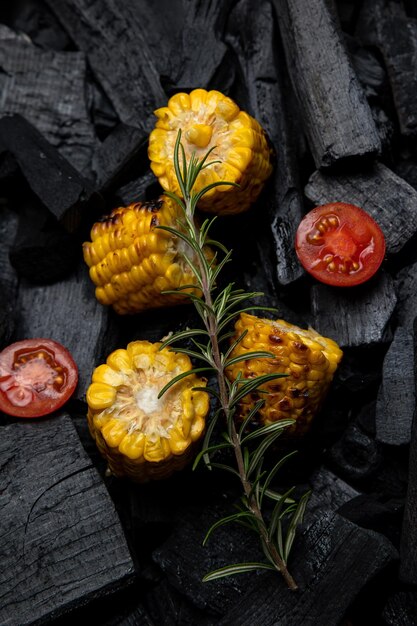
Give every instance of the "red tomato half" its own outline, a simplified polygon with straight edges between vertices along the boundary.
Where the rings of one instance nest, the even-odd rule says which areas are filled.
[[[354,205],[336,202],[314,208],[305,216],[298,227],[295,244],[297,255],[305,270],[320,281],[330,285],[346,287],[360,284],[371,278],[379,268],[385,255],[385,238],[378,224],[362,209]]]
[[[12,416],[28,418],[39,417],[50,413],[61,407],[69,398],[75,390],[78,380],[78,372],[76,364],[67,349],[60,344],[50,339],[27,339],[10,345],[0,353],[0,410]]]

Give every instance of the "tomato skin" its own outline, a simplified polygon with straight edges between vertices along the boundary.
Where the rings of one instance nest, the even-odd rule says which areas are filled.
[[[28,418],[35,418],[50,414],[58,409],[67,401],[74,391],[78,382],[78,369],[70,353],[64,346],[50,339],[39,338],[22,340],[10,345],[0,352],[0,411],[15,417]]]
[[[340,202],[334,202],[314,208],[301,221],[297,230],[295,242],[295,249],[300,262],[306,271],[319,281],[329,285],[341,287],[352,287],[363,283],[370,279],[380,267],[385,255],[385,240],[382,230],[369,214],[362,209],[354,205]]]

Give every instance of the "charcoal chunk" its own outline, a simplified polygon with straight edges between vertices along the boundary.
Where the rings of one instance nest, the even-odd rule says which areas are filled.
[[[380,469],[383,459],[381,451],[374,439],[367,434],[355,423],[351,423],[344,432],[340,440],[333,445],[327,452],[327,458],[333,469],[343,478],[354,483],[362,481],[366,482],[373,478]]]
[[[380,226],[385,236],[387,253],[390,255],[399,252],[404,246],[417,232],[417,192],[407,183],[384,165],[377,163],[369,172],[352,175],[328,176],[317,171],[312,175],[305,189],[306,196],[317,205],[338,201],[354,204],[362,208],[370,214]]]
[[[412,421],[416,402],[414,386],[414,353],[412,332],[402,327],[398,327],[395,333],[393,341],[384,359],[383,372],[383,381],[378,393],[376,409],[376,436],[379,441],[392,445],[403,445],[410,442]]]
[[[261,206],[267,205],[272,241],[272,255],[277,282],[286,285],[296,280],[303,274],[303,270],[296,256],[294,246],[295,233],[303,214],[303,204],[297,165],[294,126],[289,115],[284,80],[285,62],[282,52],[278,53],[276,43],[278,34],[272,5],[267,1],[256,7],[249,1],[243,0],[237,4],[229,19],[228,27],[232,34],[228,39],[236,51],[247,88],[248,109],[262,125],[271,141],[276,157],[276,165],[265,199],[261,199]],[[263,244],[260,248],[265,265],[270,264],[270,259],[266,260],[267,250]]]
[[[206,614],[202,611],[200,611],[187,601],[185,597],[168,585],[166,581],[162,581],[147,593],[147,600],[149,607],[149,611],[155,625],[160,624],[166,626],[196,626],[213,626],[213,620]]]
[[[151,200],[158,197],[163,191],[156,179],[152,171],[148,170],[143,176],[136,177],[122,185],[115,193],[116,198],[120,201],[122,205],[127,206],[131,203],[146,200]]]
[[[361,494],[350,501],[345,503],[339,508],[338,513],[361,527],[370,529],[385,535],[397,546],[399,544],[400,528],[404,504],[404,499],[399,497],[393,498],[386,498],[385,495],[373,494]]]
[[[308,504],[308,516],[314,515],[323,510],[327,510],[335,512],[344,504],[359,496],[359,492],[341,479],[335,474],[325,467],[322,467],[314,473],[309,481],[312,492]]]
[[[2,25],[0,29],[0,87],[2,94],[0,105],[0,116],[19,114],[36,127],[51,144],[81,173],[88,174],[94,147],[96,143],[94,127],[88,115],[85,96],[86,88],[86,63],[84,54],[77,52],[57,52],[50,50],[43,50],[32,44],[30,40],[17,35]]]
[[[298,99],[303,120],[305,132],[317,167],[328,167],[344,161],[362,157],[369,158],[375,156],[380,150],[380,142],[370,109],[344,46],[334,12],[329,9],[329,4],[324,0],[312,0],[306,3],[301,0],[275,0],[278,20],[293,87]],[[321,45],[316,45],[318,36]]]
[[[321,284],[314,285],[311,290],[311,294],[313,318],[313,326],[318,332],[335,340],[340,346],[358,346],[382,342],[390,339],[387,327],[396,305],[396,297],[392,279],[388,274],[380,272],[375,278],[365,284],[349,289],[349,291],[332,288]]]
[[[18,338],[47,337],[62,343],[71,353],[79,369],[79,382],[75,396],[82,399],[91,380],[92,370],[115,348],[116,338],[113,332],[108,309],[99,304],[94,295],[94,288],[88,276],[87,268],[82,265],[77,272],[66,279],[49,286],[32,286],[22,282],[19,288],[18,303],[22,316],[17,329]]]
[[[97,203],[98,199],[91,184],[81,176],[77,172],[37,130],[19,114],[0,119],[0,153],[9,152],[14,156],[24,177],[32,190],[42,203],[70,232],[74,232],[81,220],[82,213],[88,203]]]
[[[417,311],[417,263],[404,268],[396,275],[396,289],[398,297],[398,304],[397,311],[398,323],[412,332],[413,324]]]
[[[401,592],[397,592],[390,595],[385,605],[382,616],[386,625],[390,626],[416,626],[417,604],[417,593],[414,591],[403,591]]]
[[[166,97],[162,89],[153,58],[141,29],[136,27],[137,22],[133,10],[128,3],[121,3],[114,0],[47,0],[47,4],[63,25],[80,50],[84,52],[94,73],[113,105],[122,122],[149,131],[153,125],[152,111],[165,104]]]
[[[93,598],[126,584],[133,573],[133,565],[122,529],[113,505],[101,480],[83,449],[68,414],[61,414],[50,419],[29,423],[14,423],[1,427],[0,454],[0,482],[3,503],[1,522],[1,551],[2,555],[0,620],[2,624],[29,624],[52,618]]]
[[[297,626],[301,624],[335,626],[339,624],[351,602],[366,583],[396,559],[396,552],[391,543],[384,537],[372,531],[362,529],[334,513],[325,512],[300,535],[290,561],[290,567],[301,588],[295,593],[289,593],[280,579],[275,575],[264,574],[251,581],[251,589],[226,612],[225,617],[219,622],[219,626],[252,626],[257,623],[266,626]]]
[[[17,312],[16,305],[18,282],[17,276],[15,271],[11,265],[8,255],[8,249],[15,237],[17,229],[17,215],[10,210],[7,206],[0,204],[0,265],[1,269],[0,286],[0,349],[6,346],[12,340],[15,330],[17,319]]]

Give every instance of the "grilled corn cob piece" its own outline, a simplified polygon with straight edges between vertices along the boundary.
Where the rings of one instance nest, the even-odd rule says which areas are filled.
[[[263,425],[270,424],[282,419],[295,419],[295,423],[288,431],[294,434],[302,434],[308,430],[312,420],[320,408],[342,356],[342,351],[333,340],[323,337],[312,329],[305,330],[281,320],[263,319],[243,313],[235,324],[236,340],[244,331],[248,332],[233,351],[231,356],[239,356],[254,350],[268,351],[274,354],[276,358],[265,358],[242,361],[230,367],[226,375],[234,381],[240,371],[245,379],[266,374],[281,373],[288,376],[270,381],[261,387],[268,394],[251,394],[243,399],[240,409],[240,416],[244,418],[258,399],[264,399],[265,403],[258,413],[259,422]]]
[[[94,224],[91,231],[91,241],[83,244],[84,258],[90,269],[90,276],[96,287],[96,296],[100,303],[112,306],[118,314],[133,314],[147,309],[184,303],[184,297],[173,295],[162,295],[161,291],[174,289],[187,284],[195,284],[194,276],[184,258],[182,253],[185,244],[169,232],[154,228],[159,225],[169,225],[178,229],[177,219],[182,216],[181,208],[167,197],[161,197],[158,201],[133,204],[127,207],[118,208],[102,221]],[[197,294],[195,289],[183,290]]]
[[[89,429],[102,455],[107,459],[111,472],[117,476],[126,476],[138,482],[146,482],[152,479],[162,479],[181,469],[192,459],[199,440],[205,430],[205,418],[209,410],[209,395],[203,391],[193,391],[193,387],[205,387],[206,381],[192,374],[177,382],[158,400],[158,394],[165,384],[180,373],[189,371],[192,367],[189,357],[165,348],[159,351],[160,343],[153,344],[147,341],[136,341],[129,344],[126,349],[120,349],[110,354],[106,363],[95,368],[87,394]]]
[[[203,89],[195,89],[190,94],[179,93],[170,98],[167,105],[155,111],[158,121],[150,136],[148,153],[153,171],[164,189],[181,194],[174,168],[173,157],[178,130],[182,131],[182,140],[187,160],[194,151],[200,159],[213,147],[208,161],[220,161],[209,166],[200,173],[194,187],[195,193],[213,182],[224,181],[239,183],[240,187],[220,186],[212,189],[199,201],[199,208],[209,212],[225,214],[233,214],[246,211],[257,198],[266,180],[272,172],[271,153],[265,133],[259,123],[248,114],[240,110],[234,101],[217,91],[207,91]]]

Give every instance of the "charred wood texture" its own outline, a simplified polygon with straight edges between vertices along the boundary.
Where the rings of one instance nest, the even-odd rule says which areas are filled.
[[[94,127],[88,116],[86,98],[86,65],[84,53],[76,52],[57,52],[50,50],[42,50],[33,44],[23,35],[18,35],[4,26],[0,26],[0,88],[2,95],[0,106],[0,116],[16,114],[20,114],[38,129],[43,135],[77,170],[85,175],[89,170],[92,156],[96,142]]]
[[[319,332],[332,338],[342,346],[358,346],[377,343],[389,340],[388,325],[396,304],[396,297],[392,279],[388,274],[380,273],[372,280],[363,285],[345,290],[340,290],[323,285],[314,285],[311,290],[313,321],[313,327]]]
[[[309,144],[317,167],[329,167],[342,161],[362,157],[374,157],[380,150],[380,142],[370,109],[344,46],[341,34],[334,13],[325,0],[312,0],[306,3],[302,0],[274,0],[277,12],[280,29],[294,90],[297,95]]]
[[[404,268],[396,275],[396,290],[398,297],[398,302],[397,313],[398,323],[412,332],[414,320],[417,312],[417,263]]]
[[[414,354],[412,333],[406,328],[398,327],[395,333],[393,341],[384,359],[382,384],[379,390],[376,408],[376,431],[377,439],[384,443],[394,445],[402,445],[410,442],[412,421],[416,402],[414,386]]]
[[[218,626],[252,626],[257,623],[266,626],[290,626],[304,624],[334,626],[340,624],[346,610],[364,584],[396,559],[396,552],[391,543],[383,536],[371,531],[362,529],[334,513],[324,512],[305,531],[299,539],[298,545],[294,550],[293,570],[301,588],[294,594],[287,592],[274,575],[264,575],[256,577],[252,582],[250,591],[231,608]]]
[[[1,269],[0,282],[0,351],[12,340],[17,320],[16,300],[17,296],[18,281],[16,273],[9,260],[8,251],[15,237],[17,229],[17,215],[4,205],[0,205],[0,265]]]
[[[14,115],[0,119],[0,154],[10,153],[14,156],[25,179],[33,192],[56,219],[72,232],[78,227],[83,212],[93,197],[95,203],[94,191],[90,183],[83,178],[32,125],[19,115]]]
[[[71,352],[79,370],[79,382],[76,392],[77,398],[83,398],[86,390],[91,381],[91,375],[94,368],[100,363],[102,358],[111,352],[116,341],[113,334],[108,309],[99,304],[94,295],[94,288],[88,277],[87,268],[82,265],[75,274],[64,280],[48,286],[33,286],[22,283],[19,289],[18,306],[22,313],[22,318],[18,326],[18,339],[37,337],[48,337],[61,343]]]
[[[385,623],[389,626],[415,626],[415,615],[417,615],[417,591],[401,591],[393,594],[389,597],[382,614]]]
[[[265,253],[270,252],[274,260],[275,277],[280,284],[287,285],[300,277],[304,273],[297,259],[294,248],[295,233],[303,214],[303,203],[298,174],[294,127],[293,121],[290,117],[284,93],[284,82],[285,63],[282,52],[278,50],[276,45],[278,34],[272,4],[266,0],[255,7],[250,1],[244,0],[237,4],[229,19],[228,28],[231,33],[229,40],[236,52],[247,89],[247,105],[249,110],[259,121],[267,133],[275,152],[276,166],[265,197],[259,204],[259,211],[267,204],[272,240],[272,250],[266,250],[264,245],[260,248],[266,265]]]
[[[15,423],[1,427],[0,456],[0,478],[2,502],[0,549],[2,554],[0,620],[3,625],[29,624],[53,618],[125,583],[133,573],[133,565],[122,529],[112,502],[98,474],[84,451],[68,415],[62,414],[49,419],[25,424]]]
[[[402,533],[400,556],[401,556],[400,577],[402,581],[408,584],[417,585],[417,536],[416,532],[417,524],[417,412],[415,409],[411,435],[411,439],[409,463],[409,479],[406,504],[404,514]],[[417,389],[417,320],[414,324],[414,370],[416,387]]]
[[[369,172],[352,175],[328,176],[317,171],[312,175],[305,189],[306,196],[317,205],[339,201],[357,205],[369,213],[380,226],[385,236],[387,253],[389,255],[399,252],[405,245],[417,232],[417,191],[383,164],[377,163]]]
[[[136,28],[136,19],[128,4],[110,0],[47,0],[47,4],[54,12],[78,47],[84,52],[95,75],[112,103],[122,122],[149,131],[153,125],[152,111],[165,103],[166,98],[161,86],[159,76],[154,64],[154,60],[141,29]]]
[[[401,132],[403,135],[415,137],[417,133],[417,101],[416,97],[417,85],[417,20],[407,16],[401,2],[393,0],[367,0],[364,4],[358,30],[358,34],[364,43],[377,46],[383,56],[387,69]]]

